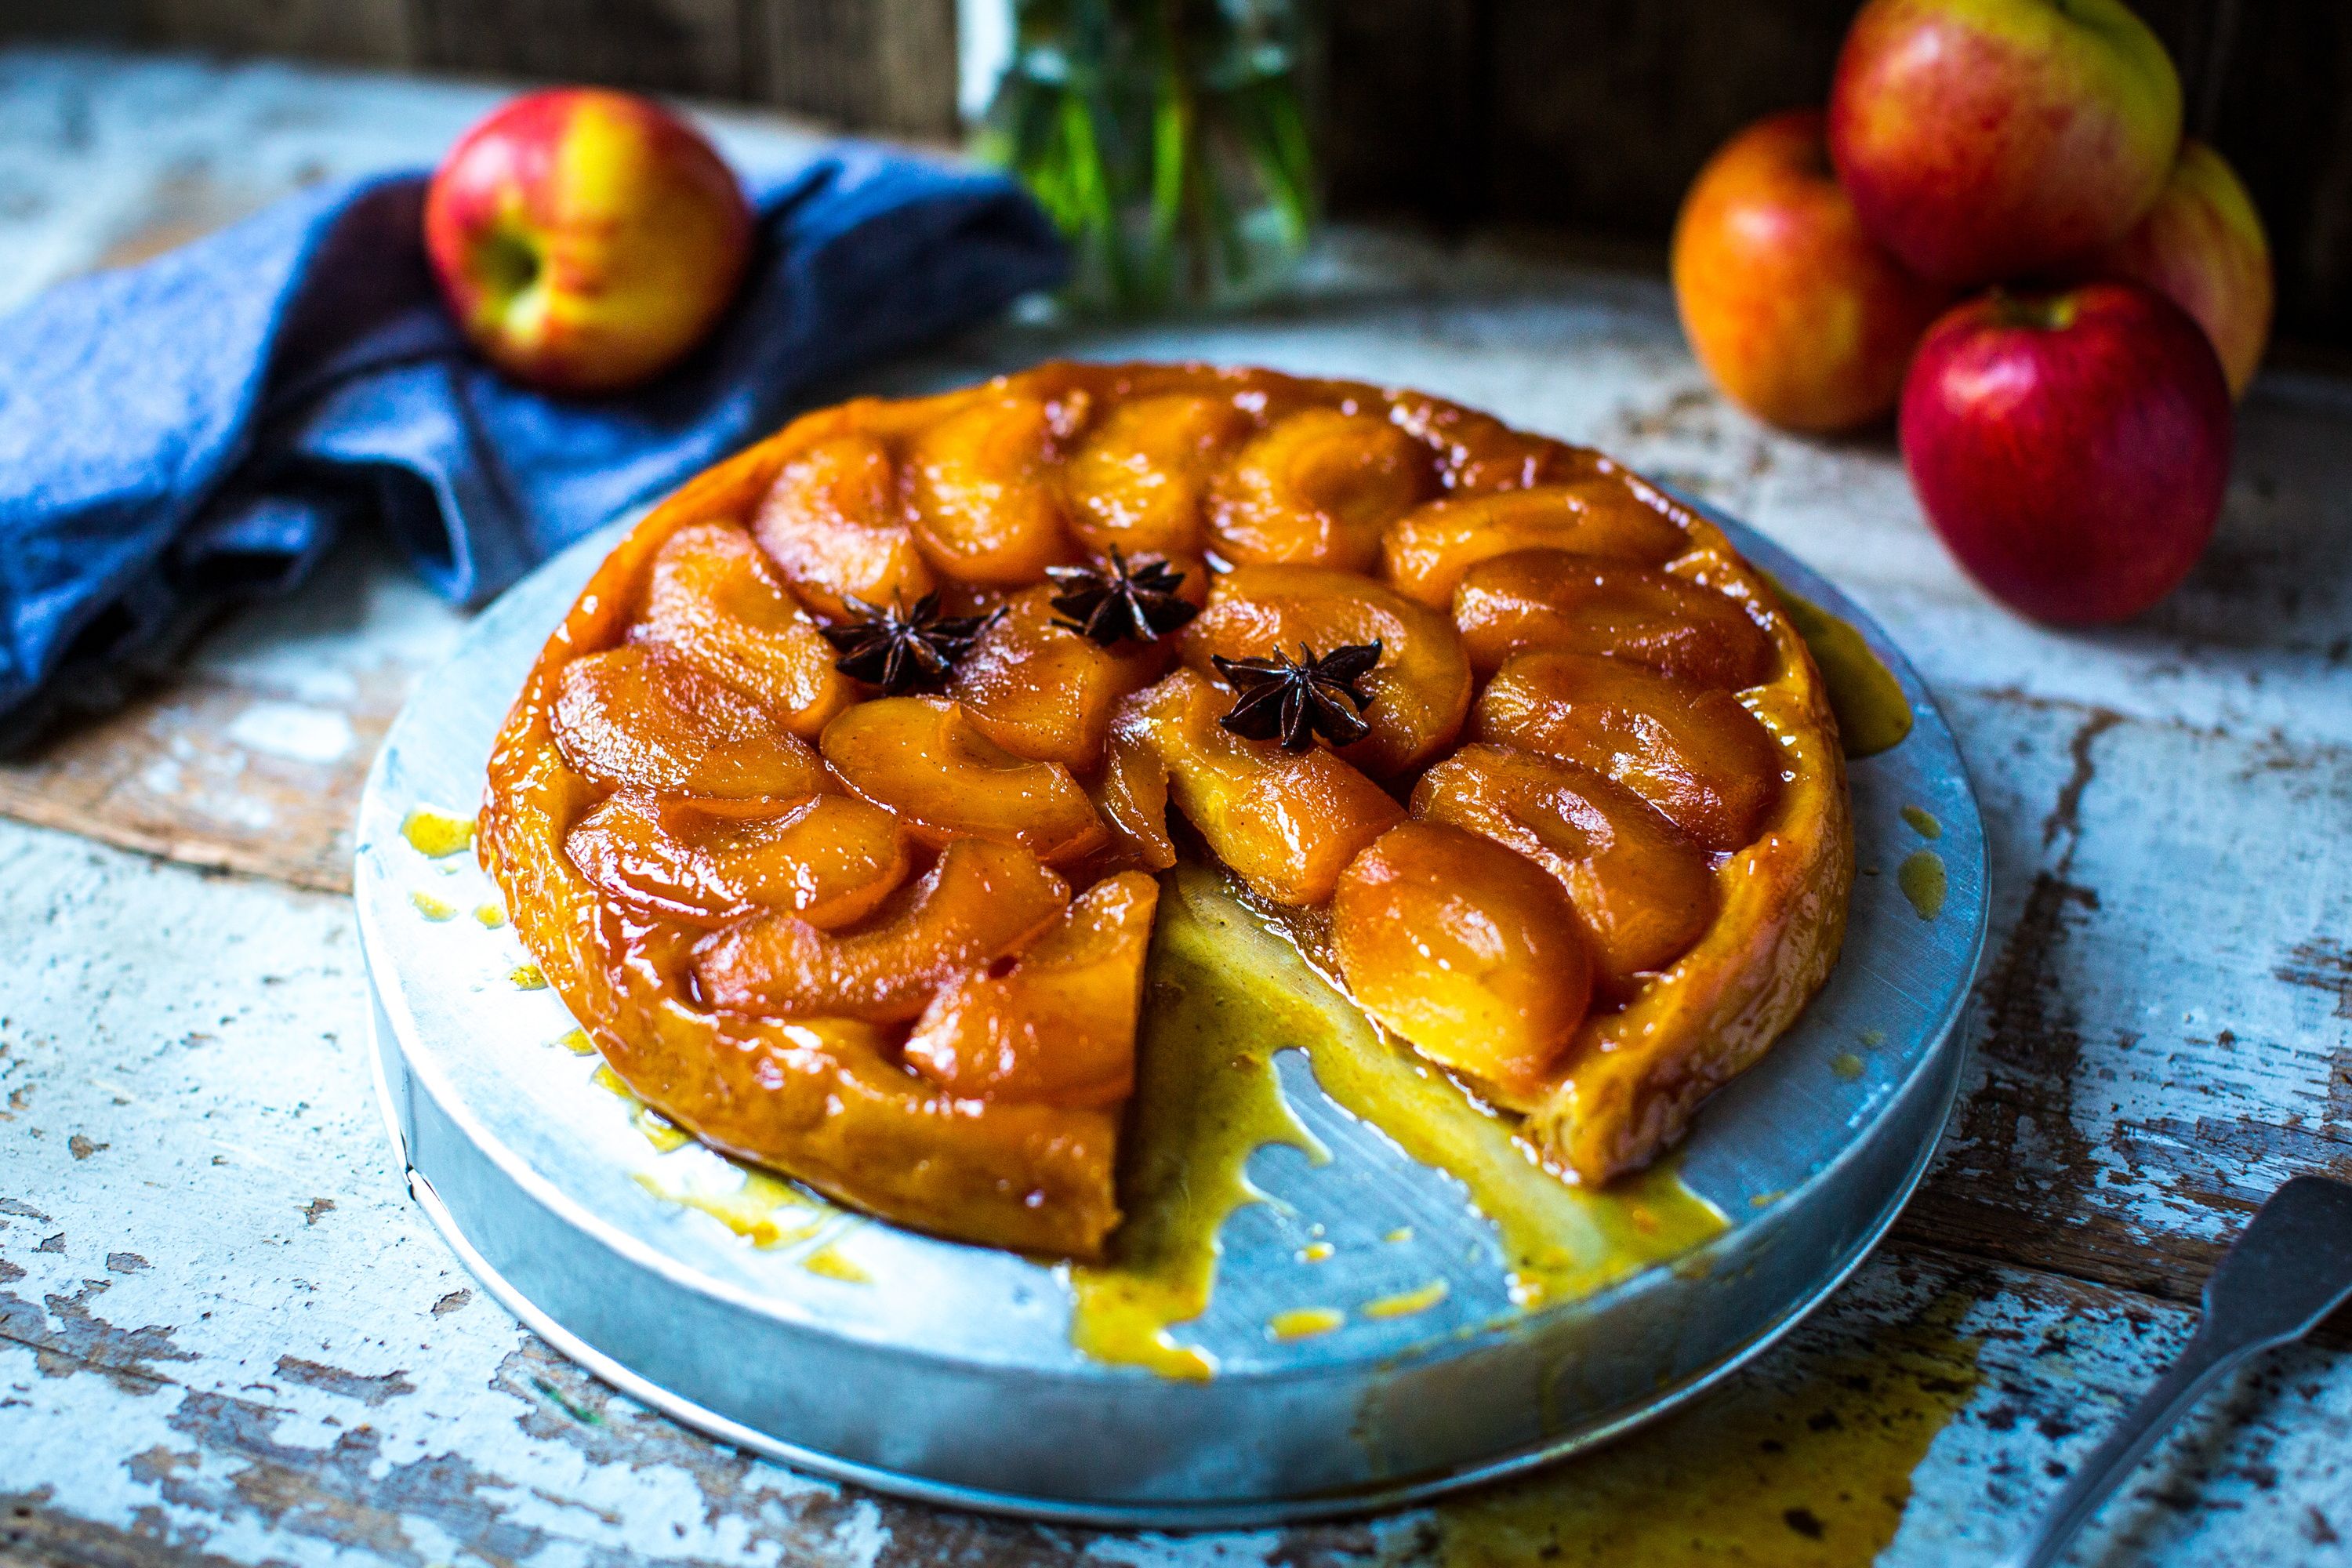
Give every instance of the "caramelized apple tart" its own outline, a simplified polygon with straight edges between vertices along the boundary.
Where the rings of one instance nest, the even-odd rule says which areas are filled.
[[[521,939],[615,1072],[642,1098],[703,1140],[881,1216],[970,1242],[1090,1260],[1119,1222],[1113,1179],[1160,883],[1181,854],[1212,857],[1376,1022],[1510,1115],[1566,1180],[1601,1184],[1670,1147],[1703,1097],[1757,1058],[1823,983],[1842,940],[1853,861],[1843,761],[1820,675],[1770,589],[1716,528],[1605,458],[1414,392],[1199,366],[1053,364],[935,398],[856,401],[809,416],[690,482],[639,524],[595,574],[535,667],[495,746],[478,841]]]

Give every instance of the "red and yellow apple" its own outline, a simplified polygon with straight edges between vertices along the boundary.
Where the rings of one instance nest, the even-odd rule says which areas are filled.
[[[2047,622],[2084,624],[2121,619],[2157,603],[2186,576],[2212,534],[2223,496],[2232,439],[2232,408],[2219,358],[2199,325],[2166,297],[2136,284],[2095,283],[2061,293],[2022,297],[1998,292],[1958,305],[1927,332],[1906,384],[1899,428],[1907,470],[1930,521],[1970,575],[2009,606]]]
[[[2176,71],[2158,37],[2118,0],[1868,0],[1850,27],[1833,78],[1827,124],[1830,155],[1865,228],[1918,274],[1958,287],[2037,273],[2118,241],[2151,207],[2172,168],[2180,138],[2181,92]]]
[[[2208,145],[2185,139],[2173,170],[2156,203],[2129,234],[2081,268],[2083,276],[2139,282],[2166,295],[2201,324],[2218,353],[2232,395],[2242,395],[2257,368],[2269,334],[2273,300],[2272,262],[2264,231],[2250,196],[2229,164]]]
[[[497,110],[461,137],[430,181],[425,209],[425,247],[445,299],[469,340],[497,367],[530,385],[563,393],[602,393],[638,384],[670,365],[706,336],[732,299],[751,251],[752,216],[733,173],[699,132],[646,98],[602,89],[563,89],[525,95]]]
[[[1870,423],[1893,410],[1913,346],[1950,298],[1949,290],[1916,277],[1865,232],[1829,165],[1820,111],[1793,110],[1762,120],[1735,136],[1709,160],[1685,196],[1673,236],[1672,271],[1677,308],[1693,350],[1724,393],[1761,419],[1799,430],[1828,433]]]

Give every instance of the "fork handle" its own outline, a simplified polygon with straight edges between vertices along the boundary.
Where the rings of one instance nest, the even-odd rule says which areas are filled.
[[[2158,1440],[2225,1374],[2263,1346],[2263,1342],[2222,1342],[2200,1326],[2159,1380],[2138,1401],[2081,1466],[2044,1515],[2034,1533],[2004,1561],[2004,1568],[2048,1568],[2115,1490],[2139,1465]]]

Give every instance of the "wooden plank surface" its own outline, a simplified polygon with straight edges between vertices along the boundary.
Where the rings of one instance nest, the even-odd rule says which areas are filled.
[[[1609,448],[1743,514],[1855,593],[1913,654],[1953,722],[1981,797],[1994,856],[1996,906],[1964,1103],[1897,1240],[1790,1343],[1686,1417],[1599,1458],[1464,1502],[1344,1526],[1175,1540],[1032,1530],[893,1503],[740,1458],[630,1405],[561,1363],[472,1288],[408,1206],[390,1168],[361,1052],[365,1002],[347,901],[297,887],[336,861],[352,764],[397,692],[458,627],[383,559],[355,555],[302,601],[238,620],[148,710],[0,781],[0,804],[83,835],[0,823],[0,929],[16,977],[0,996],[0,1554],[74,1562],[935,1563],[1475,1564],[1530,1561],[1974,1562],[2009,1540],[2189,1327],[2196,1282],[2253,1203],[2289,1173],[2352,1170],[2352,561],[2341,549],[2352,390],[2315,377],[2266,376],[2245,405],[2228,515],[2214,551],[2179,597],[2129,628],[2062,636],[2014,622],[1960,579],[1922,524],[1886,440],[1806,443],[1765,431],[1714,398],[1682,349],[1660,285],[1517,254],[1342,232],[1297,304],[1252,318],[1078,335],[1006,326],[860,379],[883,393],[941,384],[1055,353],[1195,354],[1416,384]],[[28,218],[0,205],[0,253],[75,270],[129,232],[171,161],[226,169],[236,134],[257,143],[248,199],[310,167],[416,157],[463,109],[441,89],[335,78],[0,58],[0,130],[83,123],[79,143],[52,134],[53,205]],[[2270,1363],[2206,1410],[2110,1513],[2077,1563],[2352,1563],[2341,1455],[2352,1432],[2352,1364],[2341,1339]],[[89,843],[153,832],[222,864],[234,825],[270,810],[247,846],[299,845],[257,879],[215,877]],[[176,741],[204,791],[160,788]],[[41,163],[0,134],[0,180]]]

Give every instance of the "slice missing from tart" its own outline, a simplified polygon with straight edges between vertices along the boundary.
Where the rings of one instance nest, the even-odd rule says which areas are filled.
[[[1052,364],[935,398],[853,402],[809,416],[687,485],[639,524],[598,570],[530,673],[494,749],[478,842],[523,942],[618,1076],[697,1137],[880,1216],[961,1240],[1085,1260],[1100,1257],[1119,1219],[1114,1175],[1161,877],[1187,855],[1212,860],[1378,1024],[1510,1116],[1565,1180],[1598,1184],[1649,1163],[1681,1137],[1700,1100],[1761,1055],[1825,980],[1841,942],[1853,865],[1844,766],[1822,678],[1770,589],[1715,528],[1605,458],[1416,393],[1200,366]]]

